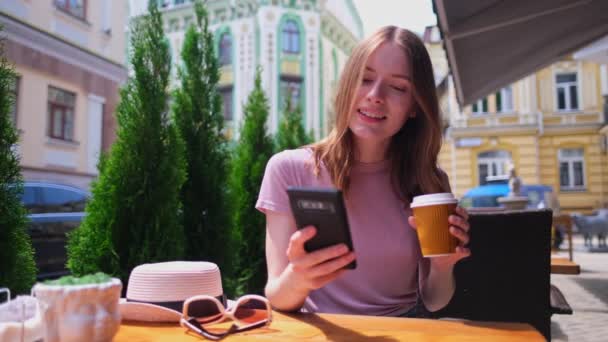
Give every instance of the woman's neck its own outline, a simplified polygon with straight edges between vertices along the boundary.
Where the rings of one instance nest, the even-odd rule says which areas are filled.
[[[366,163],[371,163],[383,161],[387,158],[388,147],[390,141],[382,141],[382,142],[367,140],[355,140],[354,148],[355,154],[355,160],[359,162]]]

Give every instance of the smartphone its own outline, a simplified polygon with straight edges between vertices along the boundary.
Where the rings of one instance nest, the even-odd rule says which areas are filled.
[[[292,187],[288,187],[287,192],[289,197],[291,209],[298,229],[311,225],[316,227],[317,231],[316,235],[305,243],[305,251],[310,252],[323,248],[338,244],[343,243],[348,247],[350,251],[354,250],[351,237],[347,216],[342,194],[339,190],[332,188]],[[356,259],[345,267],[351,269],[356,269]]]

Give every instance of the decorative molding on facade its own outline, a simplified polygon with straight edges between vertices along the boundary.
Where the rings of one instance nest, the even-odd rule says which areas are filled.
[[[329,39],[346,54],[349,54],[357,43],[358,39],[341,23],[338,20],[331,12],[327,11],[323,11],[321,14],[321,29],[324,35]]]
[[[93,73],[120,84],[126,81],[127,75],[125,67],[96,54],[75,45],[49,33],[37,29],[24,22],[0,12],[0,25],[4,26],[4,31],[8,39],[28,48],[38,51],[42,54],[54,57],[64,62]]]
[[[279,6],[284,8],[301,10],[310,11],[319,9],[318,5],[319,1],[315,0],[266,0],[262,1],[265,5]]]
[[[321,70],[324,64],[321,53],[323,48],[337,51],[343,64],[357,40],[357,25],[359,18],[354,7],[346,8],[341,0],[335,3],[313,0],[207,0],[206,5],[210,18],[210,28],[215,34],[228,28],[231,32],[232,42],[232,62],[229,69],[222,68],[220,84],[224,85],[233,84],[233,112],[234,138],[238,137],[238,128],[241,120],[243,106],[252,87],[256,65],[263,65],[262,85],[269,100],[270,112],[267,125],[270,133],[275,133],[281,116],[281,76],[294,76],[302,80],[300,91],[304,119],[307,131],[313,129],[317,134],[324,129],[326,113],[330,106],[324,106],[324,96],[330,98],[332,79],[322,79],[328,75]],[[187,24],[195,14],[192,3],[169,5],[160,8],[168,38],[175,51],[179,40],[183,40]],[[282,35],[281,26],[287,17],[297,22],[300,34],[300,46],[299,53],[284,53],[282,47]],[[143,0],[131,0],[132,5],[143,13]],[[325,23],[333,25],[331,30],[325,30],[322,18],[324,12],[327,16]],[[344,17],[334,13],[337,4],[340,11],[344,10]],[[131,23],[136,22],[138,13],[131,12]],[[326,34],[331,31],[333,38]],[[348,22],[342,23],[339,18]]]

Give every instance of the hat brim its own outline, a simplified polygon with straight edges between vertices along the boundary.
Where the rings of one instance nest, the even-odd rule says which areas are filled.
[[[181,317],[181,313],[177,311],[161,306],[152,304],[137,302],[128,302],[125,298],[121,298],[119,303],[119,309],[121,314],[122,320],[127,321],[144,322],[167,323],[178,323]]]
[[[153,304],[127,301],[125,298],[121,298],[119,302],[119,309],[121,314],[122,320],[127,321],[142,322],[165,323],[179,323],[181,316],[181,312],[176,311],[165,307]],[[236,303],[231,300],[227,300],[227,306],[230,307]]]

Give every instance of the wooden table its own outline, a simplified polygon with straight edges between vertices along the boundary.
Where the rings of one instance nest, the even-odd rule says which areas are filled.
[[[369,341],[485,341],[524,341],[529,342],[545,340],[539,332],[528,324],[484,322],[456,320],[437,320],[345,315],[325,314],[307,314],[287,315],[274,312],[272,324],[268,327],[229,336],[226,340],[233,341],[266,340],[286,341],[297,340]],[[123,322],[113,341],[118,342],[169,341],[207,341],[197,335],[187,332],[177,324],[142,324]]]
[[[551,257],[551,274],[565,274],[576,275],[580,274],[580,265],[576,264],[575,262],[571,261],[567,258]]]

